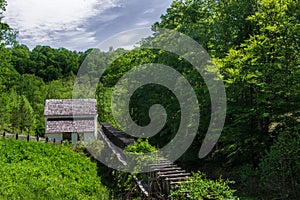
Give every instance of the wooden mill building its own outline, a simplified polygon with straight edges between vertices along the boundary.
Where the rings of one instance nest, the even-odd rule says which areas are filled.
[[[86,141],[97,137],[97,118],[96,99],[49,99],[51,100],[46,100],[44,113],[45,119],[45,133],[48,138],[59,140],[68,140],[73,142],[82,141]]]

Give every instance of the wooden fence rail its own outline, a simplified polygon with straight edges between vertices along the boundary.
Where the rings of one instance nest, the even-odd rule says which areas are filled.
[[[34,136],[28,135],[17,134],[19,133],[15,134],[14,134],[3,132],[4,133],[0,133],[0,137],[7,138],[13,138],[17,140],[31,141],[42,142],[46,143],[50,143],[59,144],[57,145],[63,144],[63,140],[56,140],[54,137],[54,139],[47,137],[43,138],[45,137]]]

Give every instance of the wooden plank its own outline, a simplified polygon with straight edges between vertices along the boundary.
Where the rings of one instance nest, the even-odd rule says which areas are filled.
[[[142,182],[138,180],[136,176],[133,176],[134,179],[139,188],[142,192],[144,195],[144,196],[148,197],[149,195],[149,193],[147,189],[147,185],[146,187],[144,183],[143,185]]]
[[[178,177],[178,178],[182,177],[186,177],[192,175],[189,173],[177,173],[173,174],[170,174],[160,175],[157,177],[162,178],[174,178]]]
[[[150,170],[155,169],[160,169],[170,167],[176,167],[178,166],[172,163],[167,163],[165,164],[153,164],[153,166],[150,166]]]
[[[174,181],[178,182],[181,181],[185,181],[188,176],[183,176],[181,177],[177,177],[165,178],[163,182],[162,180],[162,186],[165,194],[168,195],[169,195],[172,188],[171,187],[171,183],[170,185],[171,181],[175,182]],[[172,187],[174,187],[173,185]]]
[[[157,172],[157,175],[162,175],[171,174],[180,173],[184,173],[187,171],[183,170],[172,170],[168,171],[161,171]]]
[[[171,166],[164,168],[152,169],[150,172],[150,176],[151,178],[155,178],[157,177],[157,173],[160,172],[172,171],[177,170],[181,170],[181,168],[176,166],[174,167],[175,166]]]
[[[168,161],[162,161],[158,160],[157,159],[158,163],[152,163],[148,165],[149,167],[162,165],[169,164],[174,164],[172,162]]]
[[[174,181],[187,180],[185,179],[189,176],[184,176],[180,177],[177,177],[165,178],[166,181]]]
[[[153,168],[152,171],[154,172],[156,172],[161,171],[159,172],[174,170],[178,170],[183,169],[175,165],[171,165],[163,168]]]

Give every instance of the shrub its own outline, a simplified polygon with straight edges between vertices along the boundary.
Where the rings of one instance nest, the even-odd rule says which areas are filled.
[[[136,153],[148,153],[155,152],[157,149],[153,146],[150,144],[149,145],[148,139],[144,140],[143,140],[139,138],[135,143],[125,147],[125,150],[129,152]]]
[[[181,183],[178,189],[172,191],[170,197],[172,199],[188,199],[186,198],[193,200],[212,199],[217,200],[217,199],[221,200],[228,199],[238,199],[234,194],[235,190],[230,189],[229,184],[230,183],[227,179],[226,181],[221,179],[217,180],[209,180],[203,173],[197,172],[199,173],[193,173],[193,177],[186,179],[188,180],[182,183]]]
[[[158,157],[158,152],[156,148],[149,143],[147,139],[142,140],[140,137],[137,141],[132,144],[125,147],[125,151],[124,155],[129,158],[130,158],[130,162],[128,163],[131,167],[135,175],[135,172],[144,170],[148,165],[149,164],[154,162]]]
[[[285,199],[298,199],[300,195],[300,133],[300,125],[298,124],[297,126],[293,126],[287,127],[281,133],[278,137],[276,142],[272,145],[270,150],[267,154],[262,160],[259,166],[259,171],[261,184],[260,187],[262,194],[268,198]]]

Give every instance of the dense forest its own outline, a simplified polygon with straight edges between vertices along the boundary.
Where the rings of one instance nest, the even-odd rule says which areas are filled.
[[[6,1],[0,0],[0,7],[0,115],[0,131],[16,132],[44,136],[44,121],[43,112],[45,100],[52,98],[72,98],[72,89],[76,75],[82,63],[88,55],[95,54],[98,63],[103,63],[109,66],[99,81],[96,96],[98,104],[99,121],[106,121],[115,124],[110,108],[110,98],[113,87],[124,73],[136,66],[148,63],[158,63],[173,67],[189,81],[197,96],[201,113],[207,113],[202,115],[197,135],[191,147],[177,162],[193,171],[201,170],[211,178],[225,177],[235,181],[233,185],[239,195],[265,199],[297,199],[300,195],[300,78],[300,0],[251,0],[247,1],[231,0],[175,0],[158,22],[151,26],[154,32],[160,28],[165,28],[184,33],[199,43],[209,54],[221,73],[225,86],[227,98],[227,113],[225,125],[220,139],[212,153],[200,161],[198,157],[198,152],[208,127],[211,111],[211,104],[207,88],[202,78],[197,75],[193,66],[182,57],[167,51],[148,49],[137,49],[130,51],[119,49],[108,52],[102,52],[98,49],[89,49],[84,52],[71,51],[64,48],[55,49],[48,46],[37,46],[31,49],[15,40],[17,32],[1,21],[5,15]],[[148,113],[150,106],[159,103],[165,107],[168,115],[166,124],[161,132],[148,141],[157,148],[162,147],[172,139],[177,131],[180,118],[180,107],[174,95],[165,88],[152,83],[135,91],[130,102],[132,119],[139,125],[147,125],[150,119]],[[155,39],[155,34],[139,42],[142,47],[151,44]]]

